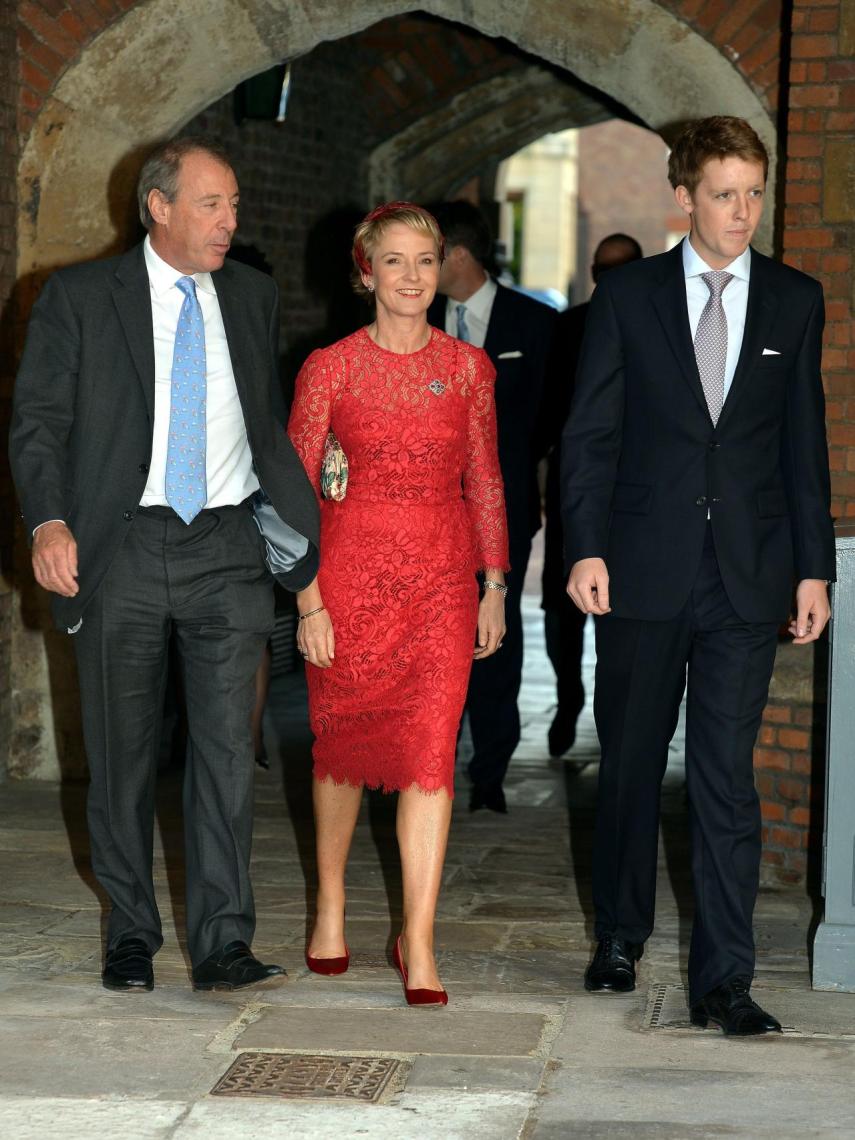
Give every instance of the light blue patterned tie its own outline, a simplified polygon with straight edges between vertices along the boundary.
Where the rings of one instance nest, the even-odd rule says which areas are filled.
[[[472,343],[466,319],[466,304],[460,303],[456,305],[457,319],[457,338],[463,341]]]
[[[180,313],[176,333],[171,381],[170,417],[165,486],[167,502],[188,525],[205,505],[207,498],[206,475],[206,360],[204,322],[193,278],[184,276],[175,283],[185,296]]]

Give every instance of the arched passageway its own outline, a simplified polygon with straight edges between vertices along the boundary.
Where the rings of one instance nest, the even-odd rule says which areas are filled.
[[[51,267],[119,249],[133,231],[133,185],[142,155],[155,140],[174,133],[204,114],[208,129],[238,139],[239,131],[223,98],[242,80],[287,57],[311,86],[310,62],[325,52],[330,83],[349,84],[360,95],[336,121],[305,128],[334,158],[343,135],[361,165],[318,165],[300,188],[301,195],[318,197],[318,179],[336,180],[335,192],[360,207],[373,198],[403,194],[427,198],[446,193],[546,131],[597,122],[615,113],[627,114],[666,136],[674,122],[708,113],[735,112],[749,119],[776,155],[772,115],[757,92],[726,55],[663,4],[649,0],[489,0],[432,0],[415,11],[405,0],[366,0],[343,5],[322,0],[223,0],[217,5],[188,0],[178,7],[164,0],[136,4],[97,35],[61,74],[35,116],[21,150],[18,174],[19,203],[18,268],[22,297]],[[26,623],[17,603],[12,614],[12,686],[20,695],[19,751],[12,747],[15,774],[50,776],[83,771],[73,694],[68,695],[68,644],[42,632],[48,623],[44,598],[28,598]],[[429,40],[433,33],[456,36],[457,75],[452,83],[435,65]],[[284,282],[283,297],[293,328],[314,319]],[[412,14],[403,47],[390,57],[394,19]],[[281,280],[305,255],[305,238],[289,262],[276,267]],[[267,186],[267,205],[275,211],[293,208]],[[254,217],[250,239],[263,246],[265,219]],[[303,230],[307,210],[283,223]],[[770,244],[771,210],[761,242]],[[51,696],[51,675],[63,678]],[[348,63],[349,46],[358,42],[358,51]],[[279,146],[284,138],[270,138],[264,145]]]

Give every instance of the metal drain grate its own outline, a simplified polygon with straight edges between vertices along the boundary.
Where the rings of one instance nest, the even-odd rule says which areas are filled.
[[[766,986],[753,986],[752,997],[780,1020],[785,1036],[839,1040],[852,1040],[855,1036],[855,996]],[[683,986],[657,983],[650,985],[642,1028],[652,1030],[669,1030],[692,1029],[685,990]]]
[[[212,1089],[212,1095],[274,1097],[304,1099],[340,1099],[377,1103],[387,1090],[396,1090],[404,1084],[409,1065],[397,1059],[365,1057],[338,1057],[307,1055],[288,1055],[272,1053],[242,1053]]]

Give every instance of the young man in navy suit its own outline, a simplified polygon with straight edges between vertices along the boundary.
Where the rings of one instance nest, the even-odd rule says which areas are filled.
[[[746,121],[715,116],[689,125],[673,148],[668,169],[678,205],[690,218],[691,234],[672,251],[610,271],[591,300],[572,411],[563,438],[562,498],[569,595],[580,609],[597,617],[596,716],[602,754],[593,879],[597,949],[584,979],[588,990],[629,991],[654,918],[660,786],[681,699],[687,687],[686,756],[695,910],[689,961],[689,997],[693,1024],[719,1024],[727,1034],[748,1035],[780,1030],[780,1024],[749,997],[755,961],[751,919],[759,882],[761,822],[751,760],[774,662],[779,627],[796,601],[789,630],[798,645],[816,641],[830,617],[826,585],[835,567],[820,361],[824,316],[819,283],[749,247],[763,208],[768,161],[763,144]]]
[[[440,275],[439,292],[428,313],[428,320],[448,333],[484,348],[497,370],[495,392],[498,430],[498,451],[505,491],[511,563],[505,609],[507,629],[501,652],[473,667],[466,704],[474,750],[468,769],[472,784],[470,811],[484,808],[501,813],[507,811],[502,783],[521,734],[517,703],[523,663],[523,640],[520,604],[532,538],[540,526],[540,501],[536,476],[537,458],[535,437],[555,314],[548,306],[499,283],[490,273],[493,241],[487,220],[477,207],[463,200],[431,206],[446,240],[446,254]]]

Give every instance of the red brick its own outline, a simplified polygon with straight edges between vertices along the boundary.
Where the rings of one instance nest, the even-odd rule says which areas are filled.
[[[850,133],[855,133],[855,111],[830,111],[826,117],[825,127],[829,132],[838,131]]]
[[[815,161],[807,161],[800,159],[794,159],[790,157],[787,162],[786,171],[787,181],[820,181],[822,174],[821,165]]]
[[[822,259],[822,265],[823,271],[827,273],[846,272],[851,268],[851,258],[849,254],[825,254]]]
[[[728,0],[708,0],[696,17],[694,22],[697,28],[705,32],[711,32],[729,9]]]
[[[754,750],[754,763],[756,767],[763,769],[768,769],[784,771],[790,770],[791,762],[791,758],[788,753],[780,750],[761,747]]]
[[[774,745],[777,741],[777,732],[775,728],[767,725],[761,725],[758,737],[758,743],[761,745]]]
[[[786,187],[786,201],[797,204],[804,203],[819,203],[821,196],[820,187],[818,183],[792,183]]]
[[[812,33],[837,32],[839,28],[839,11],[834,8],[829,8],[810,12],[808,20],[808,28]]]
[[[768,849],[763,849],[761,859],[764,864],[775,866],[782,866],[784,863],[784,854],[779,851]]]
[[[810,744],[810,735],[803,730],[792,728],[780,728],[778,734],[779,742],[782,747],[795,751],[803,751],[808,749]]]
[[[816,35],[798,34],[793,37],[791,48],[792,59],[825,59],[836,56],[838,52],[838,46],[837,37],[832,35]]]
[[[774,827],[769,829],[769,842],[775,846],[782,848],[798,848],[801,844],[801,837],[798,831],[790,828],[782,827]]]
[[[807,83],[825,83],[827,76],[827,65],[825,61],[819,62],[813,61],[808,63],[807,68]]]
[[[788,141],[788,158],[810,158],[822,155],[824,148],[823,140],[810,134],[792,135]]]
[[[760,797],[764,799],[774,798],[776,791],[776,777],[770,773],[766,772],[755,772],[755,783],[756,789]]]
[[[741,70],[746,74],[750,74],[761,68],[773,60],[777,60],[779,52],[779,44],[774,36],[765,35],[757,29],[757,42],[748,50],[744,50],[739,61]]]
[[[788,819],[790,823],[806,828],[810,827],[811,819],[811,813],[809,808],[802,806],[797,806],[790,809],[788,815]]]
[[[789,241],[793,248],[811,249],[828,247],[832,245],[834,240],[832,232],[828,229],[814,228],[799,228],[791,230],[788,235]]]
[[[790,83],[794,85],[805,82],[807,78],[807,64],[804,62],[793,62],[790,66],[789,77]]]
[[[752,14],[756,4],[756,0],[737,0],[732,5],[729,12],[724,15],[715,29],[715,41],[720,44],[726,44],[731,36],[741,28]]]
[[[777,789],[781,798],[795,804],[802,804],[808,800],[808,789],[805,782],[791,777],[780,777],[777,782]]]
[[[826,304],[826,319],[830,322],[834,322],[848,320],[850,316],[850,306],[845,302],[833,301]]]
[[[832,83],[827,85],[806,85],[791,89],[790,96],[791,107],[821,107],[826,108],[839,106],[840,98],[840,88]]]
[[[841,59],[839,60],[830,60],[827,65],[827,76],[829,80],[842,81],[855,79],[855,60],[847,59]]]
[[[785,820],[786,816],[786,812],[783,805],[765,800],[761,802],[761,816],[764,821],[771,822],[781,822]]]
[[[35,90],[44,94],[48,92],[53,85],[53,79],[49,76],[41,69],[37,67],[27,59],[20,60],[20,75],[21,81]]]
[[[34,91],[27,87],[21,87],[19,95],[19,99],[22,106],[25,110],[36,112],[43,106],[43,98]]]
[[[790,708],[784,706],[770,705],[766,707],[763,716],[763,720],[774,723],[789,723],[791,718]]]
[[[71,40],[61,27],[47,15],[45,11],[30,0],[23,0],[19,10],[19,20],[27,26],[34,34],[38,38],[68,61],[78,53],[78,45]]]

